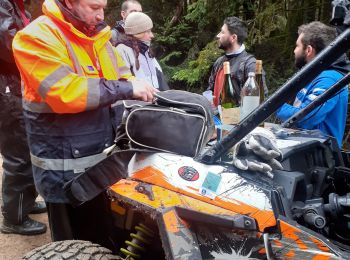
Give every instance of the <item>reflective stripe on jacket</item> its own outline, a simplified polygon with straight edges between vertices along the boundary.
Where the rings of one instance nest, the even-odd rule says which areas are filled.
[[[132,90],[130,83],[121,84],[113,96],[101,82],[101,77],[111,81],[123,78],[127,79],[132,77],[131,73],[110,43],[109,39],[111,34],[108,26],[91,38],[79,31],[65,20],[59,7],[54,0],[45,0],[43,7],[44,16],[38,18],[16,35],[13,43],[14,55],[21,74],[23,85],[23,103],[26,127],[33,165],[35,182],[39,192],[47,202],[58,203],[64,203],[68,202],[63,190],[63,185],[77,173],[81,173],[104,158],[103,150],[112,145],[114,136],[110,118],[110,110],[109,105],[122,98],[131,98]]]
[[[62,13],[54,0],[46,0],[43,6],[44,15],[35,20],[26,28],[18,33],[13,43],[14,51],[24,84],[24,99],[26,103],[26,109],[34,112],[75,113],[93,109],[104,104],[100,104],[98,83],[101,77],[108,79],[131,78],[130,70],[125,67],[122,59],[109,42],[111,34],[109,26],[105,28],[92,38],[86,36],[64,20]]]

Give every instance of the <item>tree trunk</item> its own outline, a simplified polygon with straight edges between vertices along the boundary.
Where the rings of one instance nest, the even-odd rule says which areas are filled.
[[[167,29],[171,28],[172,26],[176,24],[181,16],[182,12],[183,12],[186,0],[180,0],[177,5],[175,11],[175,13],[172,18],[169,24]]]

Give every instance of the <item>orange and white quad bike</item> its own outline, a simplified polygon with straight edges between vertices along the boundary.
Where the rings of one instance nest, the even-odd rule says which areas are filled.
[[[350,192],[340,197],[334,191],[348,192],[349,171],[335,165],[337,160],[342,160],[331,149],[332,143],[330,139],[308,132],[296,133],[283,140],[278,140],[278,145],[284,154],[283,171],[275,171],[272,180],[260,173],[240,171],[226,163],[207,165],[188,157],[164,153],[145,154],[141,153],[135,154],[129,164],[129,178],[121,180],[110,187],[113,208],[119,217],[124,216],[124,223],[136,221],[145,220],[146,227],[136,226],[136,235],[132,235],[132,239],[122,253],[133,257],[142,256],[142,252],[136,245],[148,248],[141,239],[149,239],[159,235],[166,259],[235,259],[239,258],[256,259],[350,259],[349,248],[350,234],[349,217],[345,213],[350,208]],[[147,232],[149,226],[154,228]],[[323,203],[326,198],[329,203]]]
[[[119,257],[114,255],[108,250],[88,242],[76,241],[64,241],[51,243],[28,253],[24,259],[51,259],[83,259],[88,255],[87,259],[258,259],[350,259],[350,216],[348,215],[350,204],[349,186],[350,182],[350,170],[346,166],[349,162],[346,154],[334,149],[335,141],[316,132],[293,132],[287,137],[276,141],[283,154],[284,158],[282,162],[284,170],[274,171],[273,178],[257,172],[239,170],[228,163],[204,164],[190,157],[167,153],[153,153],[135,152],[128,164],[128,175],[109,187],[108,191],[113,217],[121,240],[126,240],[124,247],[120,249]],[[117,152],[87,172],[111,179],[111,170],[121,166],[120,161],[121,155]],[[85,197],[83,190],[79,190],[78,199]],[[90,187],[89,181],[80,181],[86,188]],[[88,197],[89,190],[85,189]]]
[[[73,181],[70,187],[71,194],[78,204],[91,199],[102,191],[107,190],[116,229],[123,243],[117,255],[92,243],[79,241],[67,241],[55,242],[37,249],[27,254],[23,259],[217,259],[350,259],[350,154],[339,150],[334,139],[313,131],[293,131],[285,129],[277,131],[277,144],[283,155],[283,170],[274,170],[272,179],[263,173],[238,170],[225,158],[228,150],[267,118],[278,108],[350,47],[350,29],[346,29],[336,40],[310,63],[288,81],[255,111],[234,128],[227,136],[212,146],[205,148],[197,158],[193,158],[169,153],[137,151],[117,151]],[[350,76],[346,75],[340,85],[348,84]]]

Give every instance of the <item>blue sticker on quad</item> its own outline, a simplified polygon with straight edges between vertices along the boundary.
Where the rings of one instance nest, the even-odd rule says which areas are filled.
[[[208,191],[215,193],[217,192],[218,188],[222,178],[221,175],[216,174],[209,172],[208,173],[202,185],[202,188],[206,189]]]

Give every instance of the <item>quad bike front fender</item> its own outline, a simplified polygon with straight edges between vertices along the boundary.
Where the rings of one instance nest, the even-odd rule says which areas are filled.
[[[321,236],[295,223],[290,223],[286,218],[280,217],[276,226],[276,231],[268,241],[264,241],[264,233],[259,231],[256,219],[249,216],[236,213],[205,202],[158,186],[131,180],[121,180],[110,188],[110,195],[125,206],[130,207],[151,217],[157,224],[164,251],[168,259],[234,259],[235,257],[261,259],[346,259],[339,250]],[[268,253],[266,242],[271,246],[272,251]]]
[[[229,259],[240,256],[258,258],[264,258],[265,252],[262,237],[262,233],[258,231],[258,227],[254,218],[236,213],[220,207],[162,188],[158,186],[130,180],[122,180],[110,188],[110,195],[120,204],[132,208],[149,216],[157,223],[162,244],[165,253],[168,259]]]

